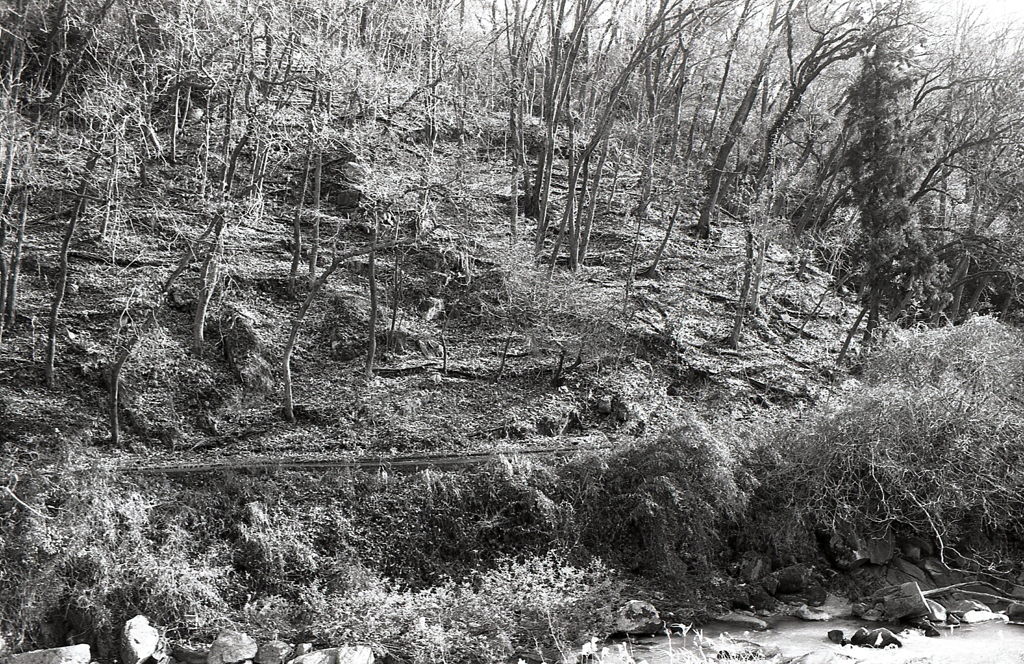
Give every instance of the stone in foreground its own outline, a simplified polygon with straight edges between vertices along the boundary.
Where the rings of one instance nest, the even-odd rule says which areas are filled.
[[[254,660],[255,664],[282,664],[290,659],[294,653],[294,649],[290,644],[280,641],[272,641],[261,645],[258,649],[257,654]]]
[[[33,651],[0,657],[0,664],[89,664],[91,659],[90,646],[85,644]]]
[[[230,630],[222,630],[211,646],[207,660],[207,664],[240,664],[257,656],[258,649],[256,641],[246,634]]]
[[[748,613],[731,611],[714,617],[719,621],[739,625],[747,629],[759,631],[763,631],[768,629],[768,624],[764,621]]]
[[[647,602],[638,600],[631,600],[618,610],[616,617],[615,631],[629,634],[644,633],[650,633],[659,629],[660,625],[660,615],[654,606]]]
[[[161,645],[159,632],[150,624],[147,616],[139,615],[127,621],[123,627],[120,645],[121,664],[140,664],[156,654]]]

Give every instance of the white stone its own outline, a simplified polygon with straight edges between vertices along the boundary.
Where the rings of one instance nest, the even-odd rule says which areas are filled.
[[[72,646],[57,648],[32,651],[0,657],[0,664],[89,664],[91,660],[91,652],[88,644],[81,644]]]
[[[147,616],[139,615],[127,621],[123,627],[120,648],[121,664],[138,664],[154,656],[161,647],[161,640],[159,632],[150,624]]]
[[[961,621],[970,624],[994,621],[1009,622],[1008,616],[1000,613],[996,613],[989,611],[971,610],[963,614]]]

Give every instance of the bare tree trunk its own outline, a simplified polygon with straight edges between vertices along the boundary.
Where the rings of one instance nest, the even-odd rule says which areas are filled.
[[[321,204],[320,200],[321,190],[322,166],[322,153],[318,148],[315,161],[313,184],[314,221],[313,226],[313,233],[310,244],[309,265],[309,277],[311,280],[315,278],[320,245],[320,221]]]
[[[20,273],[21,261],[24,244],[28,202],[28,192],[23,190],[21,198],[21,206],[20,217],[16,240],[10,258],[10,269],[7,281],[6,307],[1,311],[3,322],[6,326],[13,326],[16,317],[18,284]],[[4,327],[0,325],[0,333]]]
[[[73,235],[80,217],[85,210],[85,199],[91,175],[99,158],[99,154],[93,154],[86,163],[86,170],[82,177],[77,191],[76,200],[67,224],[60,251],[60,267],[51,309],[47,341],[44,372],[47,387],[51,389],[54,385],[54,369],[57,326],[60,308],[64,299],[68,270],[68,253]]]
[[[4,327],[3,314],[6,308],[7,288],[7,282],[9,274],[9,270],[7,257],[4,252],[7,238],[7,226],[6,215],[0,208],[0,343],[2,343]]]
[[[211,132],[210,99],[212,96],[212,89],[206,96],[204,115],[202,119],[204,124],[204,137],[203,150],[201,162],[201,175],[199,197],[204,200],[206,199],[209,176],[209,160],[211,144]]]
[[[650,266],[637,274],[637,278],[659,279],[659,274],[657,268],[669,241],[675,224],[679,215],[680,207],[680,203],[676,202],[675,206],[663,239],[658,249]]]
[[[746,22],[747,17],[752,4],[751,0],[745,0],[736,28],[731,37],[721,80],[718,89],[711,120],[703,143],[704,147],[710,144],[713,138],[725,90],[730,72],[733,57],[735,53],[741,31]]]
[[[294,212],[292,228],[292,238],[293,244],[292,261],[289,273],[288,293],[291,298],[296,297],[297,289],[297,279],[298,271],[301,261],[302,244],[301,221],[301,216],[305,201],[312,161],[312,150],[307,151],[299,199]]]
[[[284,382],[284,390],[283,413],[286,420],[294,423],[292,380],[290,362],[302,323],[312,303],[332,274],[348,259],[383,249],[404,245],[413,244],[410,240],[397,240],[381,244],[374,243],[370,246],[335,255],[331,263],[313,283],[299,311],[292,320],[290,333],[284,350],[282,362],[282,371]]]
[[[590,188],[590,199],[586,214],[586,218],[581,231],[581,237],[579,245],[577,263],[583,266],[589,245],[598,202],[598,192],[609,148],[610,135],[606,135],[595,173]]]
[[[491,381],[492,385],[498,383],[505,369],[510,343],[513,335],[513,328],[510,327],[503,346],[503,349],[498,369]]]
[[[735,112],[725,137],[717,152],[708,177],[707,193],[697,225],[698,238],[707,239],[710,235],[710,224],[721,195],[726,165],[745,125],[767,72],[774,52],[774,34],[779,5],[776,1],[775,11],[771,20],[768,38],[753,76],[747,86],[743,99]]]
[[[518,184],[520,177],[520,167],[517,160],[513,165],[512,175],[510,189],[510,197],[509,214],[511,242],[514,244],[518,236],[518,218],[519,214],[518,205]]]
[[[209,305],[218,283],[220,255],[223,249],[222,236],[225,223],[222,215],[217,218],[215,232],[200,274],[201,291],[197,302],[193,325],[193,352],[201,358],[204,344],[205,322]]]
[[[744,279],[737,305],[734,323],[729,342],[731,349],[738,349],[743,323],[748,307],[748,299],[750,294],[754,260],[753,243],[753,234],[751,230],[747,230],[745,236],[746,257],[744,264]]]
[[[958,284],[954,289],[952,302],[950,306],[950,313],[948,319],[950,325],[954,324],[958,319],[960,310],[962,297],[965,283],[964,278],[969,271],[971,262],[970,256],[966,255],[962,257],[951,281]]]
[[[99,231],[100,238],[106,239],[109,227],[110,219],[113,211],[115,195],[117,188],[117,182],[118,170],[120,166],[120,136],[116,136],[114,142],[114,150],[113,161],[107,183],[106,192],[106,200],[103,219]]]
[[[181,85],[176,85],[173,104],[174,106],[172,130],[170,140],[170,147],[169,164],[173,166],[177,165],[177,142],[180,123],[180,99]]]
[[[853,338],[863,319],[868,312],[870,306],[864,306],[860,313],[848,332],[836,362],[837,367],[841,367],[850,347]]]

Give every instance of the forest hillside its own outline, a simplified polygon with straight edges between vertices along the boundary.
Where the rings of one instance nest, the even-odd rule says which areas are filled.
[[[12,0],[0,13],[0,653],[87,642],[99,660],[111,660],[123,621],[143,612],[174,640],[205,640],[227,625],[267,638],[367,644],[398,661],[504,661],[528,651],[546,660],[615,631],[615,610],[638,596],[681,625],[735,608],[775,606],[763,579],[796,568],[812,570],[821,587],[855,596],[892,581],[897,559],[983,575],[1009,593],[1024,584],[1024,444],[1022,316],[1024,309],[1024,56],[1019,25],[969,8],[934,10],[909,0],[873,3],[829,0],[203,0]],[[859,555],[881,541],[889,556]]]

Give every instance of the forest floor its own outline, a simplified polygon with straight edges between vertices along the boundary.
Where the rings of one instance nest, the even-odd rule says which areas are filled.
[[[292,361],[297,423],[287,423],[281,415],[281,356],[298,302],[287,295],[294,182],[268,183],[265,202],[237,201],[225,233],[223,277],[210,308],[202,357],[190,351],[199,266],[195,261],[168,295],[160,287],[210,220],[210,209],[190,187],[195,166],[187,155],[177,166],[151,162],[146,186],[124,172],[116,175],[123,205],[113,210],[93,205],[71,241],[68,295],[59,314],[55,389],[44,387],[42,363],[61,238],[78,157],[60,143],[41,152],[49,179],[30,209],[16,324],[5,332],[0,367],[5,446],[12,454],[51,456],[73,439],[79,463],[189,463],[254,457],[350,457],[436,453],[455,454],[534,447],[606,445],[606,441],[655,435],[685,411],[738,422],[762,413],[804,408],[832,394],[837,352],[856,312],[851,301],[830,293],[834,281],[817,260],[781,237],[772,243],[764,264],[757,311],[748,317],[738,350],[728,347],[743,273],[744,227],[725,215],[708,242],[686,232],[695,219],[695,200],[682,200],[682,216],[661,260],[658,279],[629,279],[648,264],[662,239],[674,192],[664,191],[635,236],[631,182],[640,174],[623,171],[615,198],[599,209],[588,264],[577,273],[534,263],[530,237],[510,238],[506,171],[500,150],[452,142],[425,147],[383,131],[362,147],[372,169],[359,211],[324,208],[320,234],[343,250],[370,242],[373,218],[382,219],[381,238],[419,233],[417,244],[385,252],[376,259],[381,295],[375,377],[364,378],[369,310],[366,256],[353,259],[331,279],[304,322]],[[122,373],[123,445],[108,447],[107,368],[157,305],[157,325],[144,332]],[[226,328],[241,317],[254,334],[259,354],[256,380],[244,385],[225,355]],[[330,246],[323,247],[320,264],[330,260]]]

